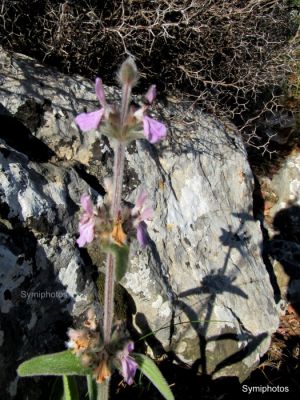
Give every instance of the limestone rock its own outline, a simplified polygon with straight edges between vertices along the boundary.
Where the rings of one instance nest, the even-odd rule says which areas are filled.
[[[130,268],[123,282],[135,301],[138,313],[136,322],[145,335],[149,326],[165,349],[175,352],[180,359],[190,364],[195,363],[205,372],[217,377],[237,375],[241,380],[245,378],[264,352],[268,349],[271,331],[276,330],[278,321],[273,292],[267,271],[261,257],[262,237],[259,222],[254,220],[252,214],[253,177],[246,158],[246,153],[241,140],[237,135],[225,131],[221,125],[201,112],[177,105],[161,110],[164,120],[170,122],[171,131],[168,140],[157,150],[142,142],[137,144],[137,151],[128,155],[128,165],[136,171],[139,180],[151,195],[155,211],[155,216],[149,228],[151,243],[146,252],[134,247]],[[129,197],[133,202],[136,193]]]
[[[35,355],[62,350],[67,339],[66,331],[72,324],[72,318],[81,318],[97,297],[94,283],[91,276],[92,270],[86,268],[75,244],[75,235],[77,227],[77,215],[80,192],[88,190],[88,186],[71,167],[57,166],[50,163],[37,163],[30,161],[26,155],[18,152],[0,140],[0,162],[1,166],[0,177],[1,182],[0,191],[1,207],[0,230],[0,296],[2,347],[0,363],[5,372],[1,377],[1,387],[8,385],[7,391],[2,398],[13,398],[17,387],[16,369],[20,362]],[[34,385],[27,384],[26,393],[32,398],[38,398]],[[23,379],[18,385],[20,392],[25,383]]]

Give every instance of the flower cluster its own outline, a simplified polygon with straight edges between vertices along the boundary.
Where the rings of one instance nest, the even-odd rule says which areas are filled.
[[[145,138],[151,143],[155,143],[166,137],[167,133],[166,126],[162,123],[149,117],[145,113],[149,105],[152,104],[156,96],[156,86],[152,84],[145,96],[146,103],[136,110],[134,106],[130,107],[126,116],[125,121],[122,121],[122,112],[115,106],[109,105],[106,101],[102,80],[100,78],[96,78],[95,89],[101,108],[92,112],[79,114],[75,120],[80,129],[84,132],[92,130],[96,130],[101,127],[101,133],[120,141],[129,142],[133,140]]]
[[[130,355],[130,354],[134,349],[134,343],[130,340],[125,346],[123,350],[118,353],[118,360],[120,361],[122,374],[126,383],[130,385],[133,383],[133,379],[135,375],[138,366],[136,362]]]
[[[148,242],[147,223],[152,219],[153,211],[149,204],[147,191],[143,190],[138,196],[134,208],[130,210],[128,207],[123,207],[117,220],[113,221],[109,211],[110,203],[110,194],[106,195],[101,205],[94,207],[91,198],[87,194],[81,195],[81,200],[82,214],[79,223],[79,237],[77,240],[78,247],[82,247],[92,242],[96,236],[103,243],[115,243],[121,246],[125,244],[127,236],[132,237],[136,235],[137,239],[142,247],[146,246]],[[125,234],[123,227],[127,230]]]
[[[97,383],[102,383],[111,376],[113,370],[118,369],[121,373],[126,383],[130,385],[132,384],[138,366],[135,360],[130,355],[134,348],[134,343],[125,338],[121,337],[104,346],[100,334],[97,328],[96,317],[94,311],[90,309],[88,312],[88,317],[84,324],[84,328],[76,330],[74,329],[69,329],[68,333],[69,339],[67,346],[80,358],[83,365],[92,370]]]
[[[113,228],[113,224],[112,220],[110,216],[109,204],[103,202],[103,204],[97,208],[93,205],[92,201],[89,195],[83,194],[80,201],[83,213],[82,214],[79,223],[79,232],[80,236],[77,240],[78,247],[82,247],[92,242],[95,237],[99,237],[103,241],[111,240],[110,239]]]

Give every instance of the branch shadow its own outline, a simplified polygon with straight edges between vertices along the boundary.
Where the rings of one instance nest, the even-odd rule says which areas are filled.
[[[268,335],[265,331],[259,335],[255,336],[245,328],[237,315],[231,310],[238,323],[242,333],[238,334],[235,331],[222,333],[217,336],[207,337],[209,328],[211,321],[214,307],[219,294],[228,293],[244,299],[248,298],[247,294],[238,286],[235,283],[236,277],[228,276],[227,271],[232,249],[236,249],[240,254],[241,258],[246,256],[246,248],[250,238],[245,235],[245,225],[246,221],[252,221],[253,217],[247,213],[243,212],[241,213],[233,213],[233,216],[239,219],[239,226],[234,231],[230,225],[227,230],[223,228],[219,239],[224,246],[228,247],[223,266],[217,271],[213,271],[213,273],[204,277],[200,287],[192,288],[178,294],[175,304],[187,317],[192,327],[197,334],[199,347],[199,357],[194,363],[192,368],[196,374],[200,369],[202,376],[207,376],[209,380],[218,372],[224,368],[242,361],[246,357],[253,353]],[[212,369],[208,370],[207,349],[207,345],[211,342],[219,342],[224,340],[230,340],[239,343],[247,343],[242,348],[227,356]],[[199,309],[199,301],[197,312],[182,299],[190,296],[201,296],[205,298]],[[199,321],[199,317],[203,312],[205,315],[203,321]]]
[[[298,314],[300,316],[300,297],[299,293],[300,285],[300,269],[299,265],[300,259],[300,206],[296,205],[291,205],[291,206],[281,210],[276,214],[273,220],[273,226],[275,231],[277,232],[272,239],[269,239],[266,245],[266,252],[273,260],[277,260],[283,268],[284,272],[289,278],[286,297]],[[285,297],[284,293],[281,294]]]

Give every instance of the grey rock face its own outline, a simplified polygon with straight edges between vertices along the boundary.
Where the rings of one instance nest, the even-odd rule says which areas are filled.
[[[154,116],[168,123],[170,132],[167,140],[155,148],[144,140],[132,145],[127,150],[124,200],[133,202],[141,187],[147,190],[153,203],[156,215],[149,226],[150,246],[142,251],[135,242],[131,247],[130,266],[121,283],[133,298],[137,311],[133,318],[135,327],[143,334],[154,332],[155,337],[148,337],[148,344],[155,355],[165,350],[174,352],[179,360],[199,366],[202,371],[215,377],[236,375],[242,380],[247,376],[269,346],[270,334],[277,328],[278,318],[270,280],[261,256],[262,238],[259,223],[252,218],[253,179],[242,142],[236,133],[226,131],[224,127],[214,119],[187,106],[170,102],[167,107],[157,106]],[[17,365],[16,359],[26,359],[34,354],[54,351],[66,337],[51,321],[63,318],[56,313],[78,317],[95,298],[95,290],[90,274],[93,267],[84,262],[75,244],[77,224],[76,215],[80,194],[90,189],[95,198],[101,191],[102,178],[111,173],[112,151],[108,142],[96,133],[81,134],[73,123],[73,116],[85,108],[89,111],[98,108],[92,84],[79,77],[70,78],[40,66],[27,57],[16,55],[10,58],[2,51],[0,61],[2,65],[0,96],[2,106],[1,117],[12,134],[3,133],[1,144],[1,264],[1,315],[18,321],[17,337],[35,337],[40,316],[53,328],[43,330],[44,336],[37,336],[28,348],[24,344],[16,348],[9,379],[14,380],[13,368]],[[62,299],[55,299],[55,303],[20,299],[22,291],[61,290],[64,294]],[[2,347],[8,343],[13,347],[14,339],[7,336],[12,328],[7,325],[2,336]],[[106,89],[109,101],[119,97],[119,92],[112,88]],[[26,140],[19,141],[20,132]],[[96,182],[95,176],[100,177],[100,184]],[[36,145],[40,152],[33,151]]]
[[[243,380],[269,346],[271,332],[276,329],[278,321],[272,289],[261,255],[262,238],[259,223],[252,218],[252,203],[253,179],[241,140],[235,135],[228,133],[212,119],[196,111],[191,111],[177,105],[174,119],[169,109],[163,110],[164,120],[171,121],[171,135],[158,152],[142,142],[137,145],[137,152],[128,155],[128,165],[136,171],[140,181],[152,197],[155,210],[155,216],[149,230],[151,246],[144,252],[135,247],[131,259],[130,269],[124,278],[124,284],[134,299],[138,309],[137,324],[145,334],[150,327],[165,348],[176,353],[179,358],[188,363],[198,363],[203,371],[214,376],[237,375]]]
[[[66,330],[72,323],[72,317],[79,318],[95,300],[96,296],[95,286],[91,278],[92,269],[86,269],[75,243],[76,221],[75,213],[78,209],[79,190],[87,190],[86,182],[82,181],[73,169],[46,163],[40,164],[29,161],[27,157],[8,146],[2,140],[0,144],[1,184],[0,193],[2,210],[0,222],[0,258],[1,262],[0,283],[1,328],[3,336],[1,365],[5,365],[5,374],[1,376],[3,385],[11,380],[15,381],[15,370],[20,361],[38,354],[62,350],[66,339]],[[9,385],[7,396],[13,397],[16,387]],[[19,384],[19,388],[23,386],[24,381]],[[34,399],[34,393],[29,393]]]
[[[300,155],[296,148],[285,160],[272,179],[266,177],[260,178],[260,183],[262,190],[262,194],[265,199],[265,226],[268,232],[269,238],[267,249],[273,265],[282,297],[292,303],[297,310],[299,310],[300,304],[299,292],[300,286],[300,268],[299,264],[300,254],[300,180],[299,176],[300,166]]]

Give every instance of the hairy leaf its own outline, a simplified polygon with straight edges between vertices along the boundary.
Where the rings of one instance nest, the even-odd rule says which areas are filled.
[[[87,375],[91,373],[91,371],[84,367],[82,365],[79,358],[75,355],[69,350],[61,352],[52,354],[38,356],[24,362],[19,366],[17,371],[19,376],[24,377],[28,376],[49,375],[83,375],[81,376]]]
[[[103,250],[108,253],[112,253],[115,257],[116,263],[116,282],[120,281],[125,274],[127,270],[128,264],[129,250],[129,246],[125,245],[120,246],[116,244],[111,244],[104,247],[103,245]]]

